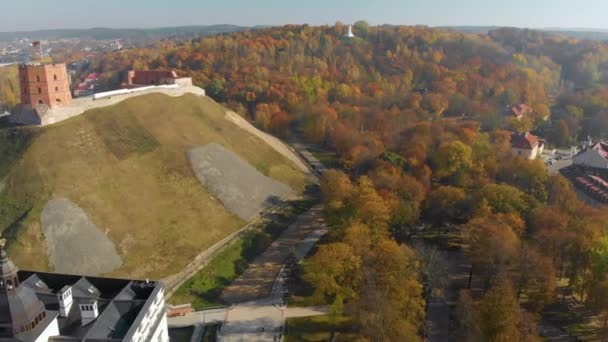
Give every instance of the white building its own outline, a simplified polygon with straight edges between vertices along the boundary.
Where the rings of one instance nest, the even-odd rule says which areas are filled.
[[[573,164],[578,165],[589,167],[599,168],[604,169],[608,169],[608,145],[602,142],[598,142],[594,144],[591,144],[573,157]]]
[[[5,250],[3,240],[0,240],[0,341],[30,341],[34,342],[91,341],[102,342],[106,341],[169,342],[163,288],[160,282],[140,281],[21,271],[9,259]]]
[[[542,154],[544,149],[544,145],[540,139],[540,138],[530,133],[513,133],[511,136],[511,148],[514,155],[519,156],[531,160],[535,159]]]

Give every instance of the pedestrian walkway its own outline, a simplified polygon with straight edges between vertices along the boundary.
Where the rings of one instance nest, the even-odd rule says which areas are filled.
[[[325,231],[325,224],[323,218],[321,205],[317,205],[298,217],[296,221],[289,226],[282,235],[269,246],[264,253],[256,258],[248,267],[246,271],[242,274],[225,289],[222,298],[228,303],[240,303],[265,298],[271,295],[272,287],[286,259],[294,252],[297,259],[304,257]],[[321,228],[320,233],[317,231]]]

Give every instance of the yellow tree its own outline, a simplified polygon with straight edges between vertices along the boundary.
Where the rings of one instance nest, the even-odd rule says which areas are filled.
[[[337,308],[341,308],[344,301],[354,298],[356,294],[355,289],[360,276],[361,259],[355,255],[353,248],[347,244],[339,242],[327,245],[321,245],[315,254],[305,265],[305,279],[315,286],[315,291],[314,295],[320,302],[324,302],[329,299]]]

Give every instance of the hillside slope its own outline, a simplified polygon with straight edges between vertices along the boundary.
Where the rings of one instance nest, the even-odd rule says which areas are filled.
[[[0,134],[4,151],[7,144],[19,141],[21,154],[12,153],[0,166],[0,178],[4,177],[4,188],[0,194],[0,228],[9,239],[11,256],[23,268],[38,270],[52,270],[47,250],[40,218],[47,202],[53,199],[67,199],[82,209],[90,221],[113,242],[122,260],[122,266],[108,274],[155,278],[175,273],[200,251],[240,227],[244,222],[226,208],[196,177],[185,153],[191,149],[213,143],[221,145],[248,163],[261,173],[298,191],[302,191],[309,179],[299,168],[260,139],[225,119],[226,109],[206,97],[190,95],[174,98],[159,93],[130,99],[114,106],[92,110],[82,115],[48,127],[20,129]],[[55,229],[74,229],[68,224]]]

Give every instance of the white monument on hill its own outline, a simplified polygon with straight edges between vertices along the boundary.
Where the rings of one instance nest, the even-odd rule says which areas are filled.
[[[352,31],[352,25],[348,25],[348,31],[344,36],[344,37],[349,38],[354,38],[355,36]]]

